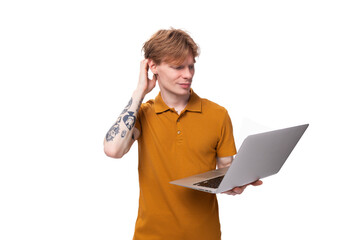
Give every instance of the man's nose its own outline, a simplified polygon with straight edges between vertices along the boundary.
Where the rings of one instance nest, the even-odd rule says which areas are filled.
[[[187,67],[183,69],[183,75],[182,73],[183,77],[183,78],[190,79],[191,79],[193,75],[193,71],[188,67]]]

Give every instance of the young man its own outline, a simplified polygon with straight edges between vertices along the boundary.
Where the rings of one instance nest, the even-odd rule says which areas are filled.
[[[198,47],[191,37],[182,30],[171,29],[158,31],[143,46],[145,58],[140,65],[140,75],[138,85],[127,105],[107,134],[104,141],[104,151],[109,157],[120,158],[128,152],[134,141],[138,140],[139,162],[139,179],[140,189],[139,210],[135,228],[134,240],[158,239],[185,240],[201,239],[212,240],[220,240],[221,236],[216,195],[185,188],[169,184],[170,181],[215,169],[229,166],[236,152],[231,121],[226,109],[206,99],[202,99],[191,89],[191,85],[195,71],[195,59],[198,55]],[[158,82],[161,91],[155,99],[142,104],[143,99],[155,86]],[[227,194],[234,195],[242,193],[247,186],[231,189]],[[153,74],[153,79],[148,79],[148,73],[149,68]],[[257,181],[251,185],[260,185],[262,181]]]

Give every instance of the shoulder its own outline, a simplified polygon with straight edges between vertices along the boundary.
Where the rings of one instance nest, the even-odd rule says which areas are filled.
[[[154,109],[154,103],[155,103],[154,99],[151,99],[146,102],[141,104],[140,111],[145,112],[146,112],[150,111]]]
[[[205,98],[201,98],[202,107],[202,111],[205,113],[214,114],[223,115],[227,115],[228,113],[225,107],[222,106],[216,103]]]

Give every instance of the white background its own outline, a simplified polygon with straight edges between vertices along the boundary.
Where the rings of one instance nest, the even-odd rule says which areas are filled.
[[[242,239],[360,239],[358,227],[360,211],[359,206],[359,127],[359,88],[355,82],[360,80],[360,8],[356,1],[321,1],[317,0],[287,1],[149,1],[26,1],[6,0],[0,2],[0,111],[0,239],[131,239],[137,214],[138,201],[137,156],[137,145],[122,159],[110,159],[104,155],[102,143],[104,136],[127,103],[137,83],[142,44],[158,29],[171,27],[186,29],[200,46],[202,52],[197,61],[193,89],[202,97],[208,98],[226,107],[232,119],[237,147],[240,147],[241,123],[246,119],[274,128],[306,123],[311,125],[279,174],[265,180],[262,187],[250,187],[239,197],[219,195],[223,240]],[[159,92],[157,87],[146,99],[152,98]]]

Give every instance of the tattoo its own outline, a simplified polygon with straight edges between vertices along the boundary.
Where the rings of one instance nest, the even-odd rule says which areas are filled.
[[[131,130],[134,126],[136,121],[136,117],[134,116],[134,112],[130,111],[128,111],[128,114],[123,117],[123,121],[128,129]]]
[[[120,124],[122,117],[123,116],[119,116],[116,122],[118,124]]]
[[[120,129],[121,116],[120,115],[116,122],[110,129],[106,135],[106,141],[112,141],[118,133],[119,133]]]
[[[136,110],[136,112],[138,112],[141,106],[143,100],[142,98],[139,102],[138,106]]]
[[[110,129],[106,135],[106,141],[113,141],[113,140],[116,136],[121,131],[121,137],[124,138],[127,133],[127,130],[120,131],[120,125],[122,119],[124,123],[129,130],[131,130],[134,126],[136,121],[136,117],[132,111],[128,111],[131,106],[133,102],[133,99],[131,98],[126,106],[120,115],[115,123]],[[141,99],[138,104],[136,111],[137,113],[139,110],[143,99]],[[132,136],[133,140],[134,138],[134,133]],[[123,117],[121,116],[125,114],[127,114]]]
[[[121,137],[124,138],[127,133],[126,129],[125,131],[124,129],[121,134]]]
[[[121,115],[127,112],[130,107],[132,104],[133,99],[131,98],[129,102],[125,108],[122,112]]]

